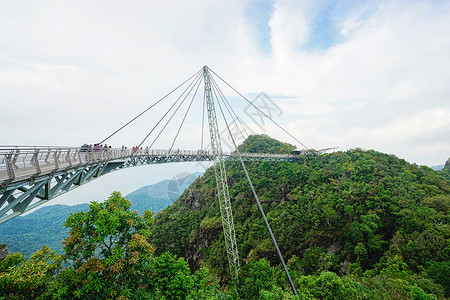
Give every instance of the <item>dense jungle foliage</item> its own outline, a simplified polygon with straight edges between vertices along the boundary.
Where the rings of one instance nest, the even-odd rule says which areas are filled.
[[[226,163],[241,265],[239,282],[230,281],[219,209],[216,197],[214,169],[210,169],[193,183],[174,204],[155,216],[147,211],[142,215],[130,211],[130,202],[115,191],[104,203],[91,202],[88,211],[72,214],[65,223],[70,232],[64,243],[64,254],[58,255],[45,246],[27,259],[20,253],[12,253],[0,261],[0,299],[444,299],[450,296],[450,226],[450,181],[430,168],[411,164],[392,155],[358,149],[319,155],[311,150],[292,162],[246,162],[247,167],[300,296],[293,296],[243,172],[238,163]],[[289,152],[296,147],[261,136],[253,136],[240,146],[241,151]]]
[[[357,149],[320,155],[311,152],[300,156],[297,162],[246,162],[247,167],[282,253],[287,261],[298,290],[306,297],[379,299],[441,298],[450,296],[450,226],[450,181],[428,167],[411,164],[394,156],[368,150]],[[194,271],[203,265],[224,282],[228,280],[228,268],[218,202],[216,196],[214,170],[210,169],[200,178],[171,206],[156,216],[151,242],[157,246],[156,253],[170,252],[185,258]],[[251,192],[249,185],[239,163],[227,163],[227,173],[232,203],[239,254],[244,276],[254,267],[259,265],[271,270],[259,292],[250,293],[243,286],[241,297],[254,298],[272,290],[271,284],[285,291],[289,289],[268,233]],[[283,153],[295,147],[272,140],[268,144],[268,136],[252,136],[240,147],[241,151],[255,152],[280,149]],[[248,280],[241,280],[240,284],[247,284]],[[326,286],[336,291],[326,291]]]

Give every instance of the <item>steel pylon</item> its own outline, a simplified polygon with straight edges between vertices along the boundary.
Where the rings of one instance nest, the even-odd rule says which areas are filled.
[[[214,164],[214,168],[221,215],[226,248],[231,276],[233,280],[237,279],[240,268],[237,246],[235,235],[234,224],[228,186],[223,154],[215,109],[213,93],[212,94],[210,75],[208,67],[204,65],[203,69],[203,73],[205,89],[204,93],[207,106],[208,119],[212,152]]]

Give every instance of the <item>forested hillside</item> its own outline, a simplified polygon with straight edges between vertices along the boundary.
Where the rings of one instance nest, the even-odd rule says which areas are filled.
[[[449,261],[450,251],[450,182],[442,175],[427,167],[414,165],[396,157],[371,150],[356,150],[319,155],[312,153],[300,156],[298,162],[257,162],[247,163],[247,167],[284,257],[288,260],[298,288],[306,293],[324,276],[339,275],[341,280],[346,280],[358,285],[361,293],[380,293],[388,297],[393,294],[411,297],[412,293],[422,293],[434,294],[439,298],[450,295],[450,265]],[[200,178],[172,205],[156,216],[152,243],[158,245],[156,253],[167,251],[184,257],[194,269],[203,266],[209,267],[214,274],[226,281],[228,269],[218,204],[215,193],[215,183],[214,170],[210,169]],[[267,259],[279,274],[279,284],[287,288],[279,267],[275,251],[239,163],[227,163],[227,173],[234,214],[236,235],[241,263],[244,267],[263,258]],[[267,136],[255,136],[242,144],[241,149],[257,152],[268,147]],[[291,148],[282,143],[277,143],[281,152]],[[270,150],[276,150],[276,143],[272,139]]]
[[[22,254],[12,253],[0,261],[0,299],[280,299],[447,299],[450,294],[450,226],[450,181],[444,178],[445,171],[438,173],[427,167],[411,164],[392,155],[357,149],[320,155],[309,150],[294,162],[255,162],[247,164],[252,179],[289,269],[299,296],[294,296],[288,284],[243,172],[238,163],[226,163],[241,265],[238,281],[229,280],[228,266],[217,199],[214,171],[210,169],[187,189],[175,203],[155,216],[149,210],[140,215],[129,210],[132,203],[115,191],[105,202],[91,202],[89,210],[71,215],[64,224],[69,233],[64,242],[63,255],[58,255],[45,246],[27,259]],[[273,140],[266,136],[252,136],[239,149],[247,151],[289,152],[294,146]]]

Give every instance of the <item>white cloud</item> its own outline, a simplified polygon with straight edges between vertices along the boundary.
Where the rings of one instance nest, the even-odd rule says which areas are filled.
[[[272,51],[269,55],[259,49],[255,33],[245,16],[245,1],[212,1],[186,2],[136,1],[130,4],[119,1],[81,3],[77,1],[48,1],[22,3],[5,2],[0,13],[0,144],[60,144],[75,145],[100,139],[116,129],[206,64],[245,94],[263,91],[270,95],[289,96],[280,102],[285,115],[279,121],[291,127],[308,147],[321,148],[327,146],[374,148],[399,153],[409,161],[430,164],[443,163],[449,154],[450,143],[437,138],[448,132],[450,85],[450,39],[446,29],[450,27],[449,3],[410,1],[376,1],[337,7],[333,10],[332,22],[343,36],[328,49],[311,52],[301,48],[311,36],[315,13],[320,7],[330,3],[323,1],[276,1],[270,22]],[[156,117],[153,113],[115,141],[113,145],[134,144],[147,133]],[[182,145],[197,138],[199,131],[189,130]],[[423,136],[437,137],[435,140],[423,140]],[[274,130],[274,134],[284,140],[283,134]],[[154,110],[161,114],[163,108]]]
[[[313,127],[305,127],[315,134],[326,134],[319,139],[333,142],[333,138],[340,137],[342,146],[393,150],[410,161],[421,163],[436,164],[440,161],[445,161],[450,151],[450,141],[444,138],[433,142],[427,141],[428,151],[415,151],[423,148],[423,135],[431,135],[435,132],[449,132],[449,123],[441,120],[450,119],[449,106],[450,87],[446,81],[450,76],[450,40],[444,28],[450,28],[449,5],[411,2],[390,2],[381,5],[362,20],[360,11],[355,13],[356,17],[349,13],[352,28],[343,19],[342,23],[347,32],[345,40],[325,51],[310,53],[299,51],[286,51],[290,56],[284,59],[290,64],[279,65],[271,86],[273,93],[280,94],[298,95],[290,106],[300,115],[310,115],[308,123]],[[291,13],[293,18],[297,11],[286,8],[283,13]],[[318,114],[320,106],[325,108],[322,115]],[[328,124],[335,127],[331,129],[320,124]],[[280,34],[275,29],[273,35]],[[290,47],[290,43],[286,41],[286,47]],[[304,105],[305,101],[309,101],[310,105]]]

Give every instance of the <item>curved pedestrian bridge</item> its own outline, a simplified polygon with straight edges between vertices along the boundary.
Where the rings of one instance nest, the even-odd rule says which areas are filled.
[[[220,154],[215,155],[212,151],[202,150],[157,149],[132,151],[125,148],[110,148],[102,150],[76,147],[0,147],[0,224],[5,222],[44,203],[81,185],[108,173],[130,167],[153,164],[201,161],[214,161]],[[249,161],[291,161],[296,159],[297,155],[287,154],[240,153],[243,159]],[[224,152],[223,156],[226,161],[232,161],[240,159],[236,152]]]

